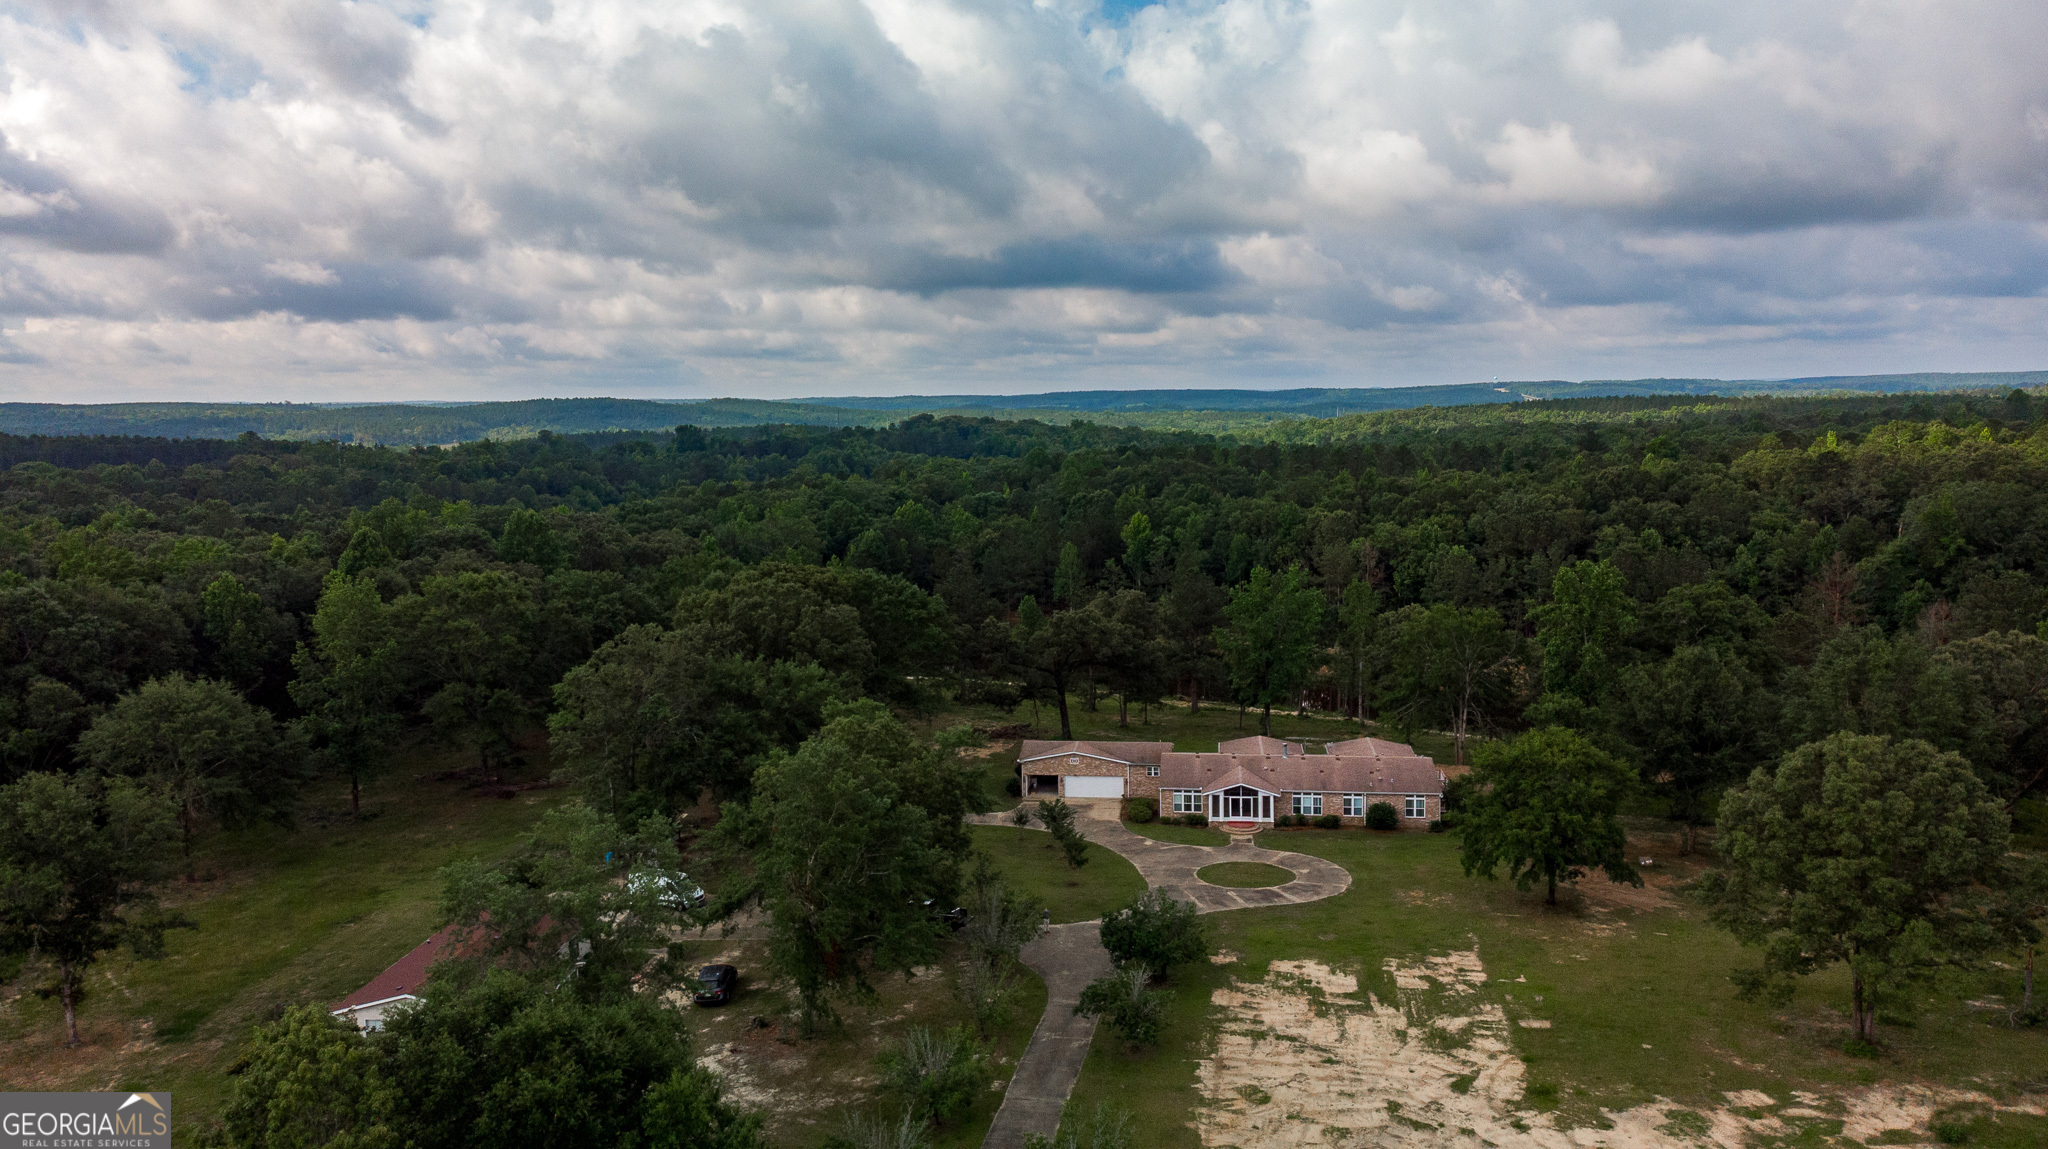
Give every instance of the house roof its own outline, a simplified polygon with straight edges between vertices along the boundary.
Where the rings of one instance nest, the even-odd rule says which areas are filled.
[[[390,966],[375,978],[331,1007],[333,1013],[415,994],[426,979],[428,969],[455,945],[457,926],[451,925],[443,928]]]
[[[1444,778],[1429,757],[1371,757],[1340,755],[1257,756],[1220,753],[1175,753],[1163,755],[1159,783],[1162,789],[1198,789],[1209,791],[1241,783],[1274,792],[1353,792],[1395,794],[1441,794]]]
[[[1302,743],[1283,740],[1261,735],[1228,740],[1219,744],[1217,752],[1225,754],[1253,756],[1271,756],[1299,757],[1306,753]]]
[[[1330,743],[1325,747],[1325,753],[1340,756],[1377,757],[1393,757],[1397,758],[1418,757],[1411,745],[1375,738],[1367,737]]]
[[[1173,751],[1173,744],[1169,742],[1050,741],[1028,739],[1021,742],[1019,763],[1028,762],[1043,758],[1082,754],[1129,765],[1150,765],[1159,763],[1163,754]]]

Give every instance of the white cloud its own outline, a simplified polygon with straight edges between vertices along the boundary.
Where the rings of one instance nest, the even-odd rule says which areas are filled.
[[[1403,0],[1170,0],[1112,22],[1087,0],[406,0],[176,0],[152,6],[46,2],[0,10],[0,349],[9,397],[461,395],[668,388],[761,393],[1174,384],[1300,376],[1354,384],[1522,375],[1723,374],[2037,366],[2048,349],[2048,8],[2012,0],[1930,6],[1757,2],[1662,10],[1604,0],[1414,5]]]
[[[1577,206],[1612,206],[1649,204],[1669,187],[1651,162],[1607,147],[1590,157],[1579,147],[1570,124],[1552,124],[1540,131],[1513,120],[1501,129],[1499,141],[1484,150],[1485,161],[1508,178],[1500,194],[1510,202],[1546,202]]]

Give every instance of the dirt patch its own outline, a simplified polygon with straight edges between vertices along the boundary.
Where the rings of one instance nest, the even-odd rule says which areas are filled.
[[[1867,1088],[1832,1096],[1801,1093],[1784,1102],[1756,1090],[1729,1094],[1724,1105],[1702,1113],[1661,1099],[1621,1111],[1601,1110],[1610,1130],[1560,1129],[1554,1116],[1524,1104],[1525,1067],[1508,1046],[1509,1022],[1501,1005],[1476,998],[1487,977],[1476,950],[1386,962],[1396,993],[1392,1003],[1359,991],[1357,976],[1310,961],[1274,961],[1263,982],[1234,984],[1211,995],[1219,1023],[1215,1051],[1196,1068],[1201,1101],[1192,1123],[1207,1149],[1293,1149],[1300,1146],[1400,1146],[1418,1149],[1467,1149],[1480,1143],[1502,1149],[1576,1149],[1595,1144],[1616,1149],[1741,1149],[1759,1140],[1797,1138],[1815,1126],[1865,1142],[1888,1130],[1911,1130],[1921,1137],[1934,1110],[1965,1101],[1989,1106],[1993,1099],[1979,1094],[1912,1087]],[[2006,1110],[2039,1114],[2041,1108],[2020,1106]]]

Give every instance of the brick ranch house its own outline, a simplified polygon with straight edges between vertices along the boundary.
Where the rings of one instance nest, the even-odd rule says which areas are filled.
[[[1018,764],[1026,797],[1112,798],[1153,797],[1164,814],[1201,813],[1216,821],[1272,822],[1280,814],[1337,815],[1346,825],[1363,825],[1367,808],[1378,802],[1391,803],[1405,826],[1421,827],[1440,816],[1445,777],[1434,761],[1403,744],[1369,737],[1329,743],[1320,754],[1309,754],[1301,743],[1256,736],[1222,742],[1214,753],[1174,751],[1170,742],[1022,741]]]

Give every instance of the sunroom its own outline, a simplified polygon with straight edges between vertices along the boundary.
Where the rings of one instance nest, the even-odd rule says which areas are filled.
[[[1208,817],[1213,821],[1273,821],[1277,794],[1249,786],[1240,784],[1207,793]]]

